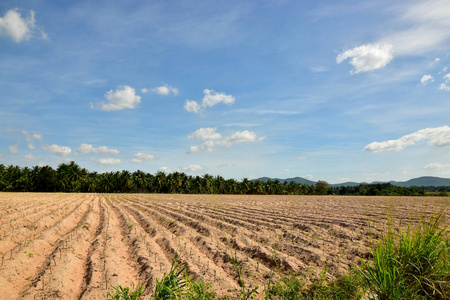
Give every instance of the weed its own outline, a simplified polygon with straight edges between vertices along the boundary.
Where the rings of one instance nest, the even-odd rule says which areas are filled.
[[[238,295],[239,299],[241,299],[245,300],[250,299],[251,295],[256,292],[259,287],[257,286],[252,289],[251,290],[247,289],[245,282],[242,277],[244,271],[248,273],[249,273],[242,265],[238,260],[236,250],[234,250],[234,257],[228,254],[229,258],[231,261],[236,271],[238,278],[238,282],[241,288]]]
[[[186,294],[186,289],[187,283],[184,275],[185,267],[182,266],[174,259],[172,263],[171,268],[168,274],[164,274],[164,277],[160,280],[156,279],[156,285],[154,293],[152,296],[152,299],[179,299],[183,298]]]
[[[367,284],[373,293],[380,299],[450,299],[450,245],[449,234],[446,227],[441,226],[443,214],[434,216],[427,222],[423,217],[414,231],[410,224],[405,231],[394,227],[390,220],[387,232],[375,246],[372,260],[370,264],[363,261],[363,267],[361,272]]]
[[[137,289],[133,290],[134,286],[134,283],[131,283],[131,288],[129,287],[123,287],[121,286],[111,287],[115,290],[112,292],[108,292],[107,295],[107,299],[116,300],[140,300],[142,295],[143,295],[145,290],[143,286],[139,284],[136,288]]]

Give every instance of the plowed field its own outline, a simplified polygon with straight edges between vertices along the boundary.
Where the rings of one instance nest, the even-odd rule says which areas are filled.
[[[449,198],[295,196],[264,196],[121,194],[40,194],[0,193],[0,283],[1,299],[103,299],[112,285],[130,286],[131,282],[144,284],[148,294],[153,290],[156,280],[169,270],[175,256],[180,263],[190,266],[189,272],[193,278],[203,278],[213,283],[213,288],[220,294],[231,294],[239,287],[236,274],[229,257],[235,250],[239,260],[248,271],[243,278],[248,285],[259,285],[262,289],[273,269],[275,275],[308,272],[319,272],[326,264],[330,278],[347,270],[351,264],[358,264],[360,258],[368,258],[370,244],[384,232],[388,215],[396,223],[415,224],[421,216],[446,209],[450,203]]]

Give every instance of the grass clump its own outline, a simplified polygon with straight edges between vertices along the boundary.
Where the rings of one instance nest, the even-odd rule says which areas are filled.
[[[409,226],[404,230],[395,228],[390,222],[386,233],[374,247],[372,260],[368,263],[363,262],[361,273],[374,299],[450,299],[450,260],[450,249],[449,234],[446,226],[442,228],[443,214],[437,216],[435,215],[428,221],[422,218],[416,228]]]
[[[157,300],[176,299],[189,300],[187,299],[198,300],[207,300],[216,298],[216,292],[211,289],[212,283],[207,282],[202,279],[198,281],[191,280],[188,274],[186,266],[181,265],[174,259],[169,273],[160,280],[156,279],[156,285],[155,290],[151,298]]]
[[[308,289],[306,286],[306,276],[300,276],[282,277],[279,282],[265,288],[265,299],[287,299],[291,300],[328,299],[340,300],[355,299],[361,299],[364,292],[362,287],[363,285],[362,278],[358,272],[358,270],[354,268],[351,269],[349,274],[338,276],[335,280],[331,281],[326,279],[327,269],[325,268],[317,279],[310,278],[311,282],[312,282]]]
[[[123,287],[121,286],[111,287],[115,290],[112,292],[108,292],[107,295],[107,299],[110,300],[140,300],[144,293],[144,288],[142,285],[138,285],[135,290],[134,287],[134,283],[131,283],[131,288],[129,287]]]

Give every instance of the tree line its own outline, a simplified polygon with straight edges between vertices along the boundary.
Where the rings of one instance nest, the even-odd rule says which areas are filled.
[[[207,174],[200,176],[191,176],[181,172],[167,173],[159,172],[154,175],[141,171],[130,172],[125,170],[121,171],[100,173],[91,172],[73,162],[67,163],[62,163],[55,169],[49,166],[36,166],[31,168],[25,167],[0,165],[0,191],[7,192],[85,192],[108,193],[171,193],[194,194],[245,194],[268,195],[323,195],[327,194],[344,195],[387,195],[420,196],[426,193],[417,187],[411,187],[407,188],[394,186],[389,183],[367,184],[351,187],[333,187],[324,181],[319,181],[314,185],[310,185],[292,182],[281,182],[277,180],[259,181],[254,181],[244,178],[241,182],[234,179],[225,179],[221,176],[214,176]]]

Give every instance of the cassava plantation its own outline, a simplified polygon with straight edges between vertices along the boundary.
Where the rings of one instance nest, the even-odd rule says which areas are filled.
[[[187,277],[198,282],[210,283],[209,289],[213,291],[216,298],[243,299],[304,299],[272,294],[286,279],[304,276],[304,288],[312,287],[319,278],[330,282],[349,272],[352,266],[360,267],[373,256],[372,248],[393,224],[398,228],[414,227],[422,220],[431,218],[437,211],[441,216],[443,227],[448,226],[448,197],[368,197],[269,195],[194,195],[160,194],[30,193],[0,193],[0,285],[2,289],[2,299],[106,299],[108,291],[112,295],[115,287],[142,287],[142,299],[158,298],[153,294],[157,286],[175,263],[185,267]],[[362,294],[367,299],[376,293],[368,291]]]

